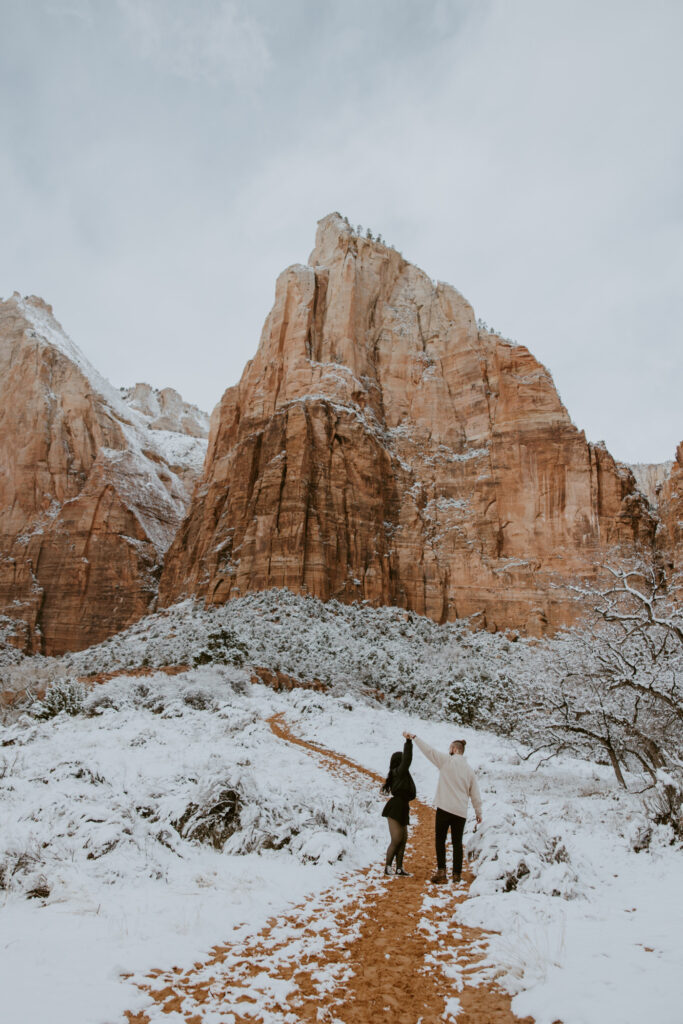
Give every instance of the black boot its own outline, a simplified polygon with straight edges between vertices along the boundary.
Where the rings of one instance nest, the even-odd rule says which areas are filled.
[[[401,867],[396,869],[396,875],[398,876],[409,877],[413,877],[412,873],[410,873],[404,870],[402,866]]]

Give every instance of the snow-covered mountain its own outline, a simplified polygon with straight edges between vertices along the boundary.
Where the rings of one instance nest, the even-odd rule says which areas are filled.
[[[33,296],[22,298],[18,293],[0,304],[0,612],[16,622],[15,641],[26,650],[54,653],[90,645],[144,615],[154,603],[162,560],[186,510],[206,452],[207,415],[184,403],[174,391],[154,392],[142,385],[122,394],[100,375],[61,328],[48,304]]]

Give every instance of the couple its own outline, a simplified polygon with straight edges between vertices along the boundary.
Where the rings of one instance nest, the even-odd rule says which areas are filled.
[[[419,749],[440,770],[435,799],[436,804],[435,837],[437,869],[429,881],[438,884],[446,882],[446,838],[450,828],[453,851],[453,879],[457,882],[461,880],[463,848],[462,839],[469,799],[472,800],[478,824],[482,820],[479,788],[473,771],[464,756],[466,741],[457,739],[451,743],[448,754],[437,751],[414,734],[404,732],[405,742],[403,752],[398,751],[391,755],[389,772],[381,792],[391,795],[382,812],[388,821],[391,842],[387,850],[384,874],[390,876],[392,861],[396,860],[396,875],[410,877],[403,867],[403,858],[408,835],[409,804],[416,796],[415,785],[409,771],[412,757],[414,739]]]

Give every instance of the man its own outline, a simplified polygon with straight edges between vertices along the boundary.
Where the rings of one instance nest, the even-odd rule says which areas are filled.
[[[436,806],[435,837],[437,870],[430,880],[433,884],[441,884],[447,882],[446,867],[446,838],[450,828],[453,851],[453,879],[458,883],[461,879],[463,853],[462,840],[469,800],[471,799],[478,823],[482,822],[481,796],[474,773],[464,756],[466,742],[462,740],[452,741],[448,754],[437,751],[415,735],[404,732],[404,737],[413,739],[420,750],[440,770],[435,799]]]

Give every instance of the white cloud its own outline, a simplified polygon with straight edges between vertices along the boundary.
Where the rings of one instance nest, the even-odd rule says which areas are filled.
[[[200,3],[189,3],[185,0],[117,0],[118,7],[125,20],[132,39],[141,56],[152,61],[159,69],[186,79],[216,83],[227,80],[239,86],[251,86],[261,82],[270,64],[269,51],[261,28],[248,12],[248,6],[231,0],[204,0]]]

